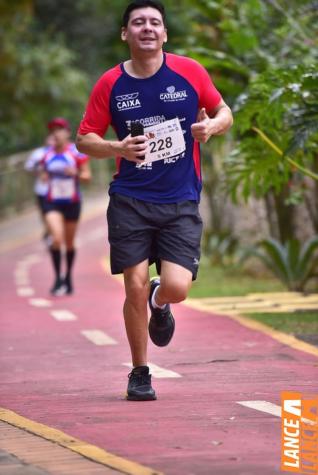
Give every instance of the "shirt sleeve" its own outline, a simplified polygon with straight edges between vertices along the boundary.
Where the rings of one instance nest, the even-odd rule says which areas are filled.
[[[200,79],[199,100],[199,108],[205,107],[207,112],[211,112],[218,106],[222,99],[220,92],[216,88],[209,74],[204,67],[198,64],[198,70]]]
[[[26,161],[24,166],[25,170],[30,171],[35,171],[39,166],[44,157],[46,149],[45,147],[40,147],[42,148],[35,149],[29,156]]]
[[[82,120],[79,127],[78,132],[79,134],[84,135],[91,133],[95,133],[103,138],[111,122],[110,101],[110,97],[111,91],[115,82],[121,73],[119,68],[117,67],[105,73],[99,80],[98,80],[93,89],[91,94]]]
[[[191,58],[189,58],[168,53],[166,54],[168,67],[182,76],[192,85],[198,95],[199,108],[205,107],[208,112],[212,112],[219,104],[222,99],[220,92],[216,88],[207,70],[199,63]]]
[[[83,164],[89,161],[89,156],[82,154],[80,154],[76,156],[76,158],[77,166],[79,167]]]
[[[79,167],[83,164],[89,161],[89,156],[78,151],[75,144],[72,144],[72,153],[75,158],[77,167]]]

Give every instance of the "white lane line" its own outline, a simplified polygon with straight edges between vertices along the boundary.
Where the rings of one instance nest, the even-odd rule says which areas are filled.
[[[17,263],[18,267],[20,265],[24,266],[23,265],[29,266],[40,261],[41,259],[41,257],[37,254],[29,254],[22,260]]]
[[[265,401],[259,400],[255,400],[257,401],[238,401],[237,403],[243,406],[257,410],[263,412],[268,413],[277,417],[281,417],[281,406]],[[310,425],[314,425],[315,424],[312,420],[305,418],[301,418],[303,422]]]
[[[148,365],[150,369],[151,374],[152,374],[157,378],[181,378],[182,376],[178,373],[171,370],[166,369],[158,366],[152,363],[149,363]]]
[[[52,306],[52,302],[48,300],[39,298],[29,299],[30,306],[31,305],[35,307],[44,308],[50,307]]]
[[[28,273],[26,269],[18,268],[16,270],[15,268],[14,274],[16,278],[21,278],[28,277]]]
[[[71,312],[67,310],[54,310],[49,313],[54,317],[52,318],[54,318],[59,321],[72,321],[77,320],[77,316]]]
[[[119,343],[102,331],[100,330],[82,330],[81,333],[84,336],[90,341],[96,345],[98,346],[115,345]]]
[[[21,288],[17,288],[17,295],[21,297],[29,297],[34,295],[34,289],[30,287],[19,287]]]
[[[20,279],[27,278],[28,280],[29,276],[29,270],[21,269],[19,268],[14,271],[14,278],[17,279],[22,278]]]
[[[30,286],[30,282],[27,276],[25,277],[15,277],[15,282],[16,286],[26,287]]]
[[[159,378],[179,378],[183,377],[180,374],[173,371],[158,366],[152,363],[148,363],[149,369],[150,367],[150,372],[154,377]],[[128,367],[131,368],[131,363],[123,363],[123,365]]]
[[[18,261],[16,265],[16,269],[19,271],[23,272],[23,271],[25,272],[27,270],[28,264],[27,262],[23,261]]]
[[[237,403],[243,406],[263,412],[264,412],[268,413],[277,417],[281,417],[281,406],[265,401],[260,400],[257,400],[253,401],[238,401]]]

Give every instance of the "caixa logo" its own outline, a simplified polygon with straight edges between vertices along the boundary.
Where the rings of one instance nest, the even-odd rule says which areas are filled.
[[[187,91],[185,90],[177,91],[175,90],[175,86],[170,86],[168,87],[167,87],[165,92],[160,94],[160,100],[164,101],[165,102],[172,102],[181,101],[185,100],[188,96],[187,95]]]
[[[132,109],[139,108],[141,107],[141,103],[139,99],[138,100],[139,92],[117,96],[115,97],[117,102],[117,108],[119,111]]]

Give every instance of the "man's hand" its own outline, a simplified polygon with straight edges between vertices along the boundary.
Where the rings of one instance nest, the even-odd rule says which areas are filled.
[[[78,170],[74,167],[65,167],[63,171],[64,171],[64,174],[70,177],[74,177],[78,175]]]
[[[144,135],[133,137],[129,135],[121,141],[116,140],[112,141],[105,140],[95,133],[89,133],[85,135],[78,134],[77,136],[76,145],[79,151],[96,158],[123,157],[129,161],[137,163],[143,163],[145,162],[138,157],[144,157],[147,147],[148,137]]]
[[[119,150],[118,148],[119,155],[130,161],[137,163],[145,163],[140,157],[144,157],[146,152],[148,139],[145,135],[141,135],[133,137],[129,134],[126,138],[119,143]]]
[[[43,182],[47,182],[49,181],[49,177],[48,173],[44,170],[43,169],[39,171],[38,174],[39,179]]]
[[[231,111],[227,105],[226,105],[223,100],[215,111],[215,116],[212,118],[208,115],[205,108],[202,108],[199,112],[198,117],[196,123],[192,124],[191,129],[192,135],[194,139],[202,143],[206,143],[212,135],[220,135],[226,132],[231,126],[233,122],[233,119]]]
[[[202,143],[206,143],[212,135],[217,133],[219,129],[215,119],[211,119],[206,112],[206,108],[202,108],[199,112],[197,119],[197,122],[191,125],[191,130],[193,138],[198,141]]]

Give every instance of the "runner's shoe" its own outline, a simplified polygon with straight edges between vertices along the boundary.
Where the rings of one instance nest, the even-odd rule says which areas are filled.
[[[157,400],[156,395],[154,390],[151,385],[151,376],[149,373],[149,366],[141,366],[134,368],[128,376],[129,380],[128,385],[126,399],[133,401],[142,401]]]
[[[71,295],[73,292],[73,287],[71,279],[67,277],[66,276],[63,282],[63,283],[65,287],[65,294],[67,295]]]
[[[50,291],[51,294],[55,296],[61,296],[65,295],[66,291],[66,287],[62,279],[58,278],[57,278],[53,286]]]
[[[149,304],[151,312],[151,316],[148,328],[150,337],[153,343],[158,346],[162,347],[168,345],[173,336],[175,328],[175,321],[173,316],[170,310],[170,306],[171,305],[167,304],[164,309],[157,308],[153,308],[151,301],[153,293],[156,287],[160,286],[160,278],[153,278],[150,283],[150,287]]]

